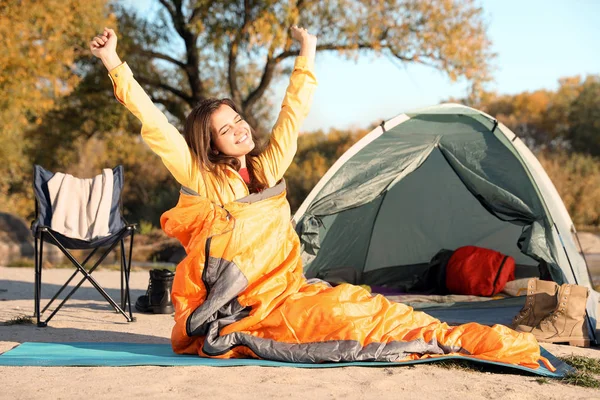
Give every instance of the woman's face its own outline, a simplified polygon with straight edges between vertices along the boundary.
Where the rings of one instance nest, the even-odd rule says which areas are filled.
[[[252,136],[249,124],[236,112],[230,107],[226,105],[222,105],[211,115],[211,130],[214,145],[220,153],[230,156],[241,158],[250,152],[255,146]]]

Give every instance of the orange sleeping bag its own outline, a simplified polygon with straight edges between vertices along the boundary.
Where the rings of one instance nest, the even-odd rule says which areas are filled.
[[[274,187],[221,207],[202,197],[182,193],[176,207],[163,214],[160,223],[167,234],[180,240],[188,255],[177,267],[172,294],[175,310],[175,325],[172,331],[172,347],[175,352],[197,354],[204,357],[237,358],[251,357],[290,362],[367,361],[400,361],[454,354],[535,368],[539,367],[540,351],[534,336],[528,333],[519,333],[500,325],[489,327],[473,323],[452,327],[422,312],[418,312],[403,304],[391,302],[381,295],[372,295],[361,287],[345,284],[333,287],[322,281],[310,282],[304,277],[300,254],[300,242],[290,222],[290,208],[285,196],[285,185],[283,181]]]

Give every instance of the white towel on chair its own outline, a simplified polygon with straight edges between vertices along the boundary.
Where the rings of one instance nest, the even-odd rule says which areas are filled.
[[[102,174],[92,178],[86,179],[76,178],[69,174],[57,173],[48,181],[48,187],[52,210],[51,229],[56,231],[68,237],[85,240],[92,240],[110,235],[109,229],[110,211],[112,202],[113,182],[113,169],[103,169]]]

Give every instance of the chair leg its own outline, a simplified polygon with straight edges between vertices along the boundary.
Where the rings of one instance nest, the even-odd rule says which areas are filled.
[[[53,317],[80,287],[87,280],[93,286],[116,311],[124,316],[128,322],[134,321],[132,314],[129,290],[129,279],[133,242],[133,236],[132,234],[129,257],[129,262],[125,261],[124,240],[123,236],[128,232],[123,230],[120,235],[113,243],[94,264],[89,270],[86,270],[85,265],[99,248],[95,248],[85,259],[83,263],[79,263],[70,252],[67,248],[64,247],[52,233],[48,231],[40,230],[39,238],[36,237],[35,245],[35,303],[34,307],[38,326],[45,327]],[[43,245],[45,234],[49,237],[52,243],[58,246],[63,253],[73,264],[77,268],[73,274],[48,303],[42,311],[41,308],[41,289]],[[116,303],[91,275],[94,270],[98,267],[119,242],[121,243],[121,265],[122,269],[121,284],[121,307]],[[44,321],[41,320],[41,316],[71,282],[78,272],[82,273],[83,277]],[[125,304],[128,304],[128,316],[125,310]]]
[[[121,306],[124,310],[127,306],[131,320],[134,321],[132,313],[130,292],[129,281],[131,269],[131,265],[133,242],[133,238],[134,232],[132,229],[131,235],[128,259],[126,259],[125,252],[125,240],[121,238]]]
[[[76,269],[70,277],[64,284],[55,294],[49,301],[42,310],[41,313],[43,314],[60,295],[63,291],[66,288],[79,272],[80,271]],[[86,267],[85,266],[91,257],[97,252],[98,248],[96,248],[87,256],[81,264],[82,267]]]
[[[124,286],[125,264],[125,252],[124,241],[123,237],[120,241],[120,263],[121,267],[120,272],[120,284],[121,294],[120,292],[121,298],[120,296],[121,302],[121,308],[125,309],[125,299]]]
[[[131,270],[132,256],[132,252],[134,244],[135,229],[131,226],[131,236],[130,241],[129,254],[125,278],[126,282],[126,292],[128,308],[129,314],[133,321],[134,319],[132,315],[131,300],[129,283],[129,279]]]
[[[53,316],[85,281],[88,280],[92,285],[118,313],[121,313],[130,323],[131,319],[108,294],[91,275],[91,274],[114,248],[120,239],[117,239],[96,262],[88,272],[83,267],[64,246],[61,245],[51,233],[50,235],[54,241],[73,264],[84,276],[82,280],[77,284],[50,316],[48,320]]]
[[[38,273],[38,239],[36,234],[34,234],[34,316],[37,320],[38,325],[40,321],[40,299],[38,291],[38,278],[39,280]]]
[[[37,302],[37,327],[47,327],[47,321],[42,322],[41,319],[40,302],[41,304],[41,287],[42,277],[43,255],[44,231],[41,231],[39,241],[39,253],[37,258],[36,256],[36,262],[37,266],[36,268],[37,272],[36,277],[36,282]]]

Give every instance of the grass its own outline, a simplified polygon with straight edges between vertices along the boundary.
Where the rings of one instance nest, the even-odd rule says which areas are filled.
[[[564,384],[572,385],[589,388],[600,388],[600,381],[595,375],[600,374],[600,359],[571,355],[573,356],[561,357],[560,359],[576,369],[557,381]],[[444,360],[433,364],[442,368],[467,372],[483,372],[489,370],[489,367],[471,362],[460,360]],[[553,380],[543,377],[538,377],[534,379],[539,385],[550,384]]]
[[[583,372],[587,372],[595,374],[600,374],[600,359],[596,359],[588,357],[579,356],[571,355],[572,356],[562,357],[560,359],[578,370]]]
[[[453,360],[445,360],[434,363],[434,365],[438,366],[445,369],[458,370],[466,372],[482,372],[486,370],[481,364],[477,364],[473,362],[451,359]]]
[[[5,321],[3,325],[7,326],[16,325],[24,325],[31,324],[33,323],[33,319],[29,316],[22,315],[20,316],[14,317],[6,322]]]
[[[568,374],[560,380],[563,383],[582,387],[595,388],[600,388],[600,380],[593,375],[600,374],[600,360],[588,357],[571,355],[572,356],[560,357],[561,360],[573,367],[575,371]]]
[[[5,266],[9,267],[14,268],[32,268],[34,267],[34,263],[33,259],[27,258],[20,258],[12,260]]]
[[[590,388],[600,388],[600,381],[590,373],[586,372],[577,371],[572,373],[567,374],[564,378],[561,379],[561,382],[572,385]]]
[[[157,229],[151,222],[143,220],[141,220],[138,225],[138,230],[140,235],[146,235],[150,234]]]

